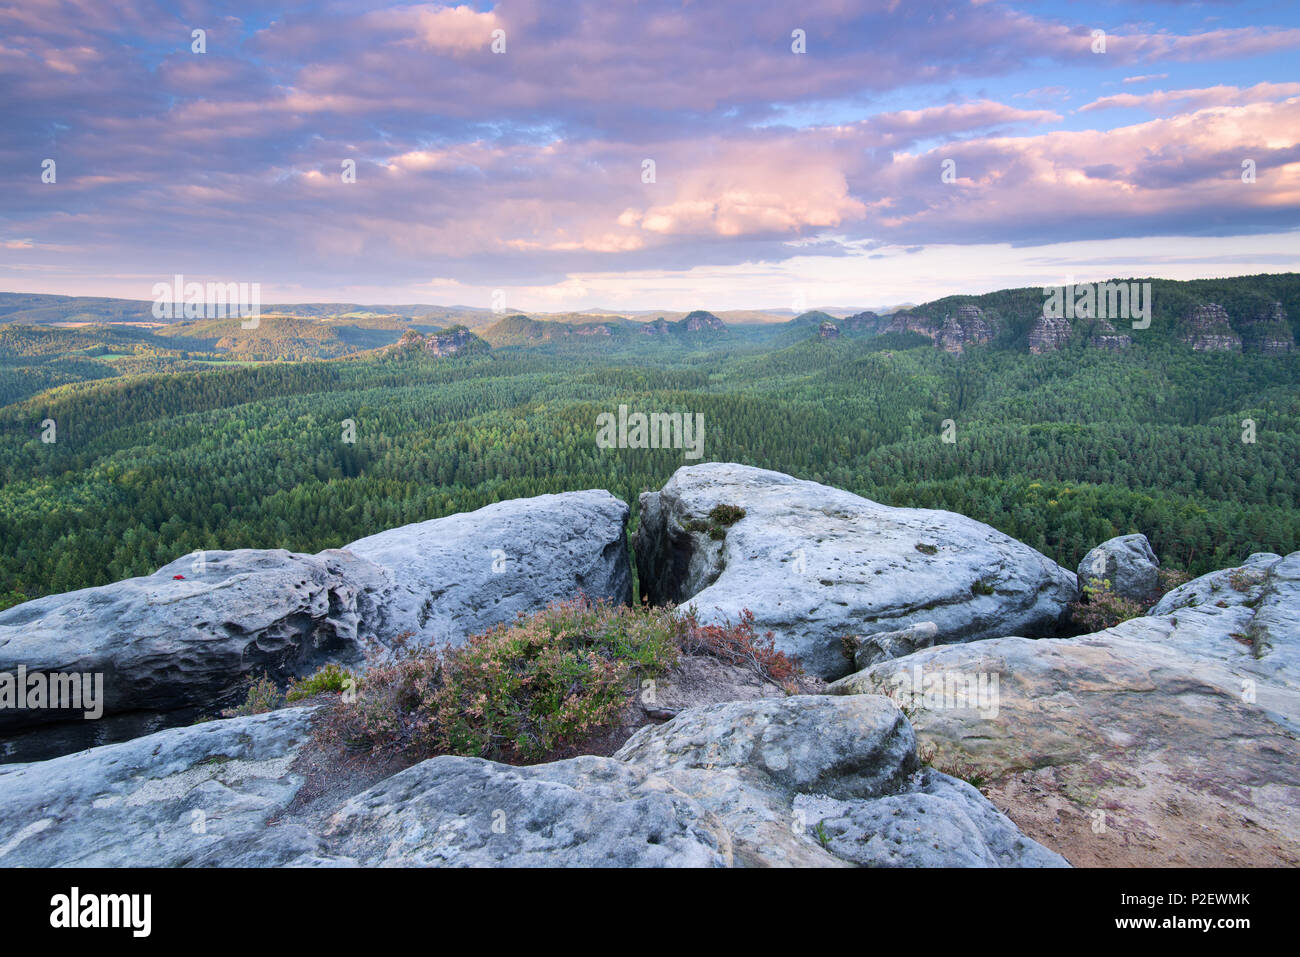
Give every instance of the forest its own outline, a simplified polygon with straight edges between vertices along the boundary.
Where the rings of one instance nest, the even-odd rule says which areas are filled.
[[[1158,300],[1152,334],[1120,354],[1073,341],[1056,353],[1032,356],[1007,328],[1025,329],[1024,319],[1003,321],[1001,339],[954,356],[914,333],[820,339],[805,321],[653,343],[638,335],[604,347],[566,339],[441,357],[383,347],[331,359],[267,362],[197,361],[155,351],[156,334],[59,330],[59,342],[24,326],[0,326],[0,357],[13,376],[0,417],[0,605],[144,574],[190,551],[249,547],[317,551],[397,525],[472,509],[502,499],[584,488],[606,488],[635,507],[639,492],[659,487],[685,460],[682,450],[597,448],[597,417],[618,408],[704,415],[704,460],[733,461],[784,471],[894,505],[950,509],[989,523],[1072,569],[1091,546],[1117,534],[1145,532],[1163,564],[1196,574],[1239,562],[1252,552],[1300,550],[1300,354],[1196,353],[1167,334],[1176,297]],[[59,370],[109,352],[135,363],[130,369],[63,379]],[[984,307],[1020,316],[1019,291],[1008,291]],[[1175,283],[1177,296],[1204,301],[1204,291]],[[1265,294],[1291,304],[1299,284]]]

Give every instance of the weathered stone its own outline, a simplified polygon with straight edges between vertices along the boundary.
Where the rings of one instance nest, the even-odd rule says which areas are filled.
[[[1071,334],[1070,322],[1062,317],[1054,317],[1040,316],[1031,329],[1028,338],[1030,354],[1043,354],[1056,351],[1068,344]]]
[[[988,794],[1028,835],[1064,853],[1076,864],[1146,866],[1300,864],[1300,559],[1300,552],[1284,558],[1260,554],[1242,567],[1206,575],[1167,594],[1146,616],[1079,638],[1036,641],[1013,637],[922,650],[906,658],[879,663],[828,688],[831,693],[893,694],[906,704],[922,750],[933,754],[933,766],[979,773],[989,783]],[[918,668],[926,681],[943,676],[997,678],[995,708],[915,694]]]
[[[575,599],[579,594],[623,604],[631,602],[631,578],[625,536],[629,507],[606,491],[590,490],[499,502],[474,511],[395,528],[346,545],[349,552],[383,567],[392,580],[383,597],[383,616],[379,626],[383,639],[410,632],[418,642],[462,642],[465,638],[556,601]]]
[[[1077,594],[1076,577],[1034,550],[988,526],[951,512],[888,507],[839,490],[778,473],[734,464],[711,463],[679,469],[661,491],[641,494],[641,521],[634,543],[643,591],[653,603],[672,602],[696,607],[702,622],[737,621],[745,608],[754,614],[758,633],[772,632],[778,649],[797,656],[809,673],[832,680],[853,670],[842,639],[852,635],[867,636],[927,621],[936,623],[940,642],[966,641],[1018,632],[1036,635],[1053,634]],[[709,516],[715,505],[743,507],[746,515],[730,527],[719,527]]]
[[[927,621],[917,623],[900,630],[876,633],[860,638],[854,637],[849,640],[854,646],[854,665],[859,670],[880,661],[904,656],[922,648],[932,646],[938,634],[937,624]]]
[[[242,855],[279,835],[267,823],[291,804],[304,780],[290,766],[309,735],[310,709],[293,708],[250,717],[208,722],[39,762],[0,766],[0,867],[169,867],[201,864],[281,864],[309,852],[313,842],[300,831],[255,861]]]
[[[694,801],[659,777],[610,758],[588,756],[528,767],[514,767],[474,758],[436,757],[387,779],[348,801],[330,820],[324,834],[334,852],[365,866],[713,867],[730,864],[730,840],[724,828]]]
[[[0,612],[0,673],[16,674],[20,666],[30,672],[102,675],[103,718],[85,721],[80,710],[56,709],[0,710],[0,732],[5,736],[3,760],[32,760],[119,740],[188,721],[243,698],[250,675],[261,671],[280,681],[312,673],[325,661],[357,662],[380,617],[376,599],[386,585],[381,569],[345,551],[329,550],[313,556],[278,550],[207,551],[175,560],[151,575],[34,600]]]
[[[1131,534],[1113,538],[1095,547],[1088,552],[1078,566],[1077,573],[1080,589],[1084,588],[1092,581],[1108,581],[1112,592],[1126,598],[1146,602],[1153,600],[1159,588],[1159,562],[1144,534]]]
[[[1221,351],[1240,351],[1242,347],[1241,338],[1232,328],[1227,314],[1223,307],[1214,303],[1208,303],[1196,307],[1179,322],[1178,329],[1178,340],[1191,346],[1194,351],[1202,352]]]

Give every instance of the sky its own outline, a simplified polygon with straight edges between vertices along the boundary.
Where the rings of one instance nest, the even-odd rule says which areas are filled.
[[[153,286],[181,274],[188,282],[259,282],[263,302],[423,303],[548,312],[884,306],[1004,288],[1130,277],[1191,278],[1300,270],[1300,5],[1289,2],[991,2],[508,0],[494,3],[23,1],[0,5],[0,291],[153,298]]]

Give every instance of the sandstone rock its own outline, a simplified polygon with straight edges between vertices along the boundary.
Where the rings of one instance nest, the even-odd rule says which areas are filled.
[[[334,811],[314,809],[300,764],[309,742],[310,709],[299,708],[175,729],[38,763],[0,767],[0,865],[157,866],[646,866],[709,867],[738,865],[1051,866],[1065,862],[1023,836],[972,788],[919,766],[914,737],[903,714],[884,697],[802,696],[688,709],[666,725],[641,730],[614,758],[585,756],[522,768],[454,755],[433,758],[365,787],[341,788]]]
[[[606,491],[592,490],[499,502],[474,511],[395,528],[356,541],[345,547],[351,553],[383,567],[392,581],[383,596],[383,616],[377,628],[385,640],[408,631],[420,642],[449,642],[455,644],[498,623],[511,623],[519,612],[533,612],[554,601],[574,599],[580,593],[626,605],[631,599],[631,577],[624,536],[629,507]]]
[[[854,665],[859,670],[877,662],[904,656],[922,648],[932,646],[938,634],[937,624],[926,620],[899,630],[877,633],[861,638],[853,637],[850,642],[855,646]]]
[[[926,768],[914,790],[869,801],[796,801],[796,808],[818,816],[828,851],[836,856],[864,867],[1064,867],[1068,863],[1060,856],[1027,837],[970,784]]]
[[[528,767],[513,767],[479,759],[447,756],[431,759],[391,777],[347,802],[331,819],[324,834],[334,852],[365,866],[490,866],[712,867],[730,864],[729,835],[699,804],[658,777],[613,759],[588,756]]]
[[[1286,354],[1294,349],[1294,335],[1282,303],[1275,302],[1241,322],[1243,346],[1245,351],[1273,355]]]
[[[849,707],[818,705],[816,697],[796,696],[778,700],[727,704],[694,709],[661,726],[642,728],[615,756],[665,779],[716,817],[730,834],[736,864],[751,866],[840,866],[851,863],[903,866],[1063,866],[1065,860],[1029,840],[974,790],[919,766],[911,727],[895,706],[881,697],[827,698],[819,700],[855,702]]]
[[[1127,334],[1118,332],[1108,320],[1102,319],[1094,319],[1088,342],[1093,347],[1114,352],[1124,352],[1132,346],[1132,337]]]
[[[344,551],[328,550],[317,555],[248,549],[202,552],[175,560],[151,575],[31,601],[0,612],[0,672],[14,674],[21,665],[29,672],[102,674],[103,718],[85,721],[80,710],[0,710],[5,760],[31,760],[123,739],[194,719],[242,698],[250,675],[263,671],[280,681],[309,674],[326,661],[356,662],[380,619],[376,599],[386,584],[381,569]]]
[[[744,608],[754,612],[758,632],[772,631],[778,649],[798,656],[807,672],[830,680],[853,670],[842,639],[851,635],[868,636],[928,621],[937,624],[939,642],[964,641],[1013,633],[1052,634],[1077,594],[1076,577],[1033,549],[985,525],[951,512],[887,507],[843,491],[778,473],[734,464],[710,463],[679,469],[660,492],[643,493],[635,548],[643,589],[651,601],[695,605],[703,622],[737,621]],[[742,507],[746,515],[715,538],[709,511],[723,503]]]
[[[1138,601],[1151,602],[1159,587],[1159,563],[1145,535],[1131,534],[1113,538],[1091,549],[1079,564],[1077,574],[1081,590],[1092,580],[1109,581],[1115,594]]]
[[[1194,351],[1239,351],[1242,347],[1241,339],[1231,326],[1226,311],[1219,304],[1209,303],[1195,307],[1178,325],[1178,340],[1191,346]]]
[[[171,867],[208,863],[221,864],[282,863],[311,853],[317,842],[300,830],[284,834],[275,853],[256,859],[246,855],[270,837],[282,837],[266,825],[292,802],[304,780],[290,766],[308,736],[310,709],[299,708],[175,729],[42,762],[0,766],[0,867]]]
[[[1042,642],[1013,637],[922,650],[909,657],[877,664],[827,688],[833,694],[890,693],[904,701],[923,751],[933,752],[934,767],[976,771],[989,781],[988,794],[1029,836],[1067,855],[1075,864],[1145,866],[1252,866],[1300,862],[1300,552],[1284,558],[1259,554],[1243,567],[1207,575],[1169,593],[1146,616],[1091,635]],[[998,680],[992,708],[934,691],[981,675]]]
[[[1031,329],[1028,338],[1030,354],[1042,354],[1056,351],[1068,344],[1071,334],[1070,322],[1062,317],[1054,318],[1040,315]]]
[[[935,339],[937,345],[949,353],[962,353],[966,346],[988,342],[994,337],[995,331],[978,306],[968,304],[957,307],[954,314],[946,317]]]
[[[840,337],[840,331],[833,321],[823,321],[818,328],[818,336],[823,339],[836,339]]]

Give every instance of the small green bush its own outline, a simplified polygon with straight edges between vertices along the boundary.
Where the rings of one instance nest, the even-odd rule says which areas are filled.
[[[711,522],[718,526],[728,527],[734,524],[745,516],[745,510],[737,505],[719,504],[712,508],[708,516]]]
[[[334,663],[327,663],[311,676],[291,682],[284,698],[290,702],[306,699],[327,692],[341,693],[346,690],[357,686],[357,681],[351,673]]]
[[[1110,580],[1092,578],[1083,588],[1083,598],[1070,606],[1073,621],[1087,632],[1099,631],[1144,614],[1145,610],[1142,604],[1114,593]]]
[[[233,708],[224,710],[220,713],[226,718],[247,716],[269,712],[283,706],[283,697],[278,687],[268,674],[263,672],[260,677],[253,677],[244,703]]]
[[[510,626],[499,626],[453,649],[397,647],[393,652],[377,651],[353,702],[340,699],[317,727],[323,742],[395,754],[414,760],[450,753],[518,763],[540,760],[557,749],[604,731],[622,711],[642,679],[658,674],[675,662],[679,642],[688,625],[663,608],[626,608],[580,600],[555,604]]]

